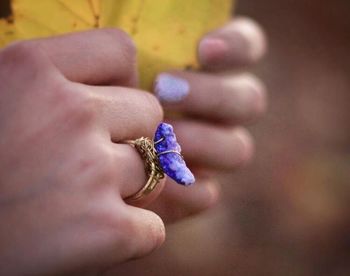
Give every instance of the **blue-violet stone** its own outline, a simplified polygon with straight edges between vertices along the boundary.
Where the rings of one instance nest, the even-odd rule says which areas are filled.
[[[156,130],[154,140],[155,144],[155,148],[157,152],[159,160],[160,165],[164,172],[167,175],[178,183],[184,185],[190,185],[194,183],[195,179],[192,173],[187,166],[181,155],[180,156],[181,149],[180,145],[177,143],[176,136],[171,125],[165,123],[161,123]],[[165,152],[167,151],[177,151],[175,152]]]

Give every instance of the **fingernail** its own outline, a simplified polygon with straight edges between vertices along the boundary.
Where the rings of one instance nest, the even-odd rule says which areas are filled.
[[[227,43],[223,40],[218,38],[205,38],[200,41],[198,48],[198,54],[200,62],[200,63],[205,65],[208,64],[221,62],[225,58],[228,51],[228,47]]]
[[[163,102],[174,103],[180,102],[182,100],[189,94],[190,88],[188,81],[182,78],[165,73],[162,73],[157,76],[155,83],[155,93],[159,100]]]

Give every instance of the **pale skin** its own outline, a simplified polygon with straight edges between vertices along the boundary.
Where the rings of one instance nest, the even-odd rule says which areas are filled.
[[[146,181],[142,160],[136,151],[123,141],[144,136],[152,137],[157,124],[165,119],[163,108],[154,95],[137,89],[136,50],[130,38],[120,30],[108,29],[73,34],[57,37],[16,43],[0,51],[0,220],[0,275],[20,275],[63,274],[85,269],[96,270],[149,254],[163,243],[165,236],[164,222],[173,222],[186,216],[200,212],[213,205],[218,199],[219,187],[212,175],[219,170],[235,169],[250,160],[253,150],[253,143],[248,131],[240,125],[259,116],[265,109],[265,90],[260,81],[248,74],[216,74],[216,72],[248,65],[257,61],[265,52],[265,40],[260,28],[248,19],[237,19],[221,30],[211,33],[207,37],[219,37],[227,43],[222,47],[209,43],[202,45],[200,58],[205,68],[215,71],[211,73],[175,72],[188,80],[191,86],[191,94],[182,103],[171,106],[164,106],[165,110],[175,109],[186,114],[182,119],[167,118],[174,126],[190,166],[197,172],[197,182],[193,187],[187,188],[174,184],[171,180],[161,182],[156,191],[133,206],[123,200],[138,191]],[[236,36],[246,47],[237,48],[233,42]],[[172,206],[182,206],[181,212],[174,212]],[[222,91],[213,98],[212,93],[215,89]],[[219,57],[226,52],[230,59]],[[221,89],[224,82],[231,84]]]

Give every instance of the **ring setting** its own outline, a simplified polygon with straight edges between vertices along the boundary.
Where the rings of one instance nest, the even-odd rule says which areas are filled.
[[[154,190],[161,179],[164,178],[165,174],[167,175],[179,184],[186,186],[192,185],[195,181],[195,179],[192,173],[185,163],[184,158],[181,154],[181,148],[177,141],[173,128],[170,124],[160,123],[156,131],[153,139],[142,137],[138,139],[126,142],[137,149],[145,164],[145,171],[149,178],[145,185],[135,194],[126,199],[132,201],[140,199]]]

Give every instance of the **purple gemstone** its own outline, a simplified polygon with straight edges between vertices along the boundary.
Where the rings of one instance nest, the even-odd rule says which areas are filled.
[[[192,173],[187,166],[181,155],[180,156],[181,149],[180,145],[177,143],[176,136],[171,125],[165,123],[161,123],[158,127],[155,134],[154,140],[155,144],[155,148],[158,154],[159,162],[163,170],[167,175],[178,183],[184,185],[190,185],[194,183],[195,179]],[[177,151],[175,152],[166,152],[168,151]]]

